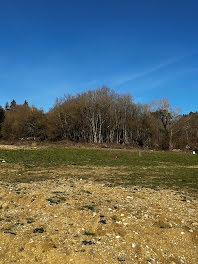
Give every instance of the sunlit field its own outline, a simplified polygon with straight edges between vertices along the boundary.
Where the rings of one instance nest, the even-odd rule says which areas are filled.
[[[161,264],[168,263],[197,263],[198,223],[197,201],[198,195],[198,156],[188,153],[163,152],[117,149],[106,149],[78,147],[33,147],[1,146],[0,153],[0,224],[0,263],[71,263],[75,264],[96,263],[157,263]]]
[[[0,149],[0,156],[1,161],[0,181],[17,182],[24,182],[37,181],[63,177],[72,177],[86,179],[90,179],[94,181],[103,181],[108,184],[129,186],[130,185],[138,185],[143,187],[158,188],[171,188],[180,191],[186,191],[196,196],[198,189],[198,155],[193,155],[190,153],[179,152],[181,153],[167,152],[141,151],[125,150],[75,148],[47,147],[49,148],[25,149]]]

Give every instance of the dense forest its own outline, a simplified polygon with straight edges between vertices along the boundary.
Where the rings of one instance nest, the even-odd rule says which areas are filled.
[[[198,150],[198,112],[181,115],[177,108],[171,107],[167,98],[156,100],[148,104],[135,104],[131,95],[127,94],[120,95],[107,87],[103,87],[94,90],[90,90],[73,96],[69,95],[57,99],[53,107],[46,113],[42,110],[38,109],[34,106],[29,106],[26,100],[23,105],[17,104],[14,99],[10,104],[6,103],[4,108],[0,105],[0,136],[3,141],[15,142],[23,140],[48,141],[56,141],[67,140],[75,142],[95,143],[104,144],[113,143],[127,145],[137,147],[167,150],[177,149],[186,150]]]

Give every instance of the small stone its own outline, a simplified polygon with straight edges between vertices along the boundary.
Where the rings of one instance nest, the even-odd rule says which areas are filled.
[[[82,242],[83,245],[90,245],[95,244],[95,242],[84,240]]]
[[[100,220],[99,223],[106,224],[107,224],[106,221],[107,220]]]
[[[136,246],[136,244],[134,243],[132,243],[132,248],[135,248]]]
[[[33,233],[42,233],[46,231],[44,230],[43,227],[39,228],[35,228],[33,231]]]

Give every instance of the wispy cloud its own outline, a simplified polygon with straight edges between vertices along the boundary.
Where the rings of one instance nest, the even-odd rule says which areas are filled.
[[[135,73],[134,74],[122,75],[117,77],[112,80],[112,85],[115,86],[119,86],[128,82],[131,81],[147,76],[157,71],[182,61],[182,60],[195,54],[197,53],[191,53],[191,54],[180,56],[168,59],[168,60],[152,67],[141,72]]]

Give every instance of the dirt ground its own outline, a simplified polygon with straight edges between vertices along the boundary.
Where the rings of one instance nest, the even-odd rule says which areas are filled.
[[[172,264],[177,263],[198,264],[198,199],[168,190],[155,190],[137,187],[111,187],[106,184],[102,183],[79,179],[54,179],[40,182],[20,183],[9,183],[1,182],[0,187],[0,263],[4,264],[15,263],[71,263],[76,264],[87,263],[157,263]]]
[[[5,145],[0,144],[0,149],[16,150],[19,149],[36,149],[36,145],[27,146],[21,145],[22,146],[10,145],[12,144],[8,145],[4,144]]]

